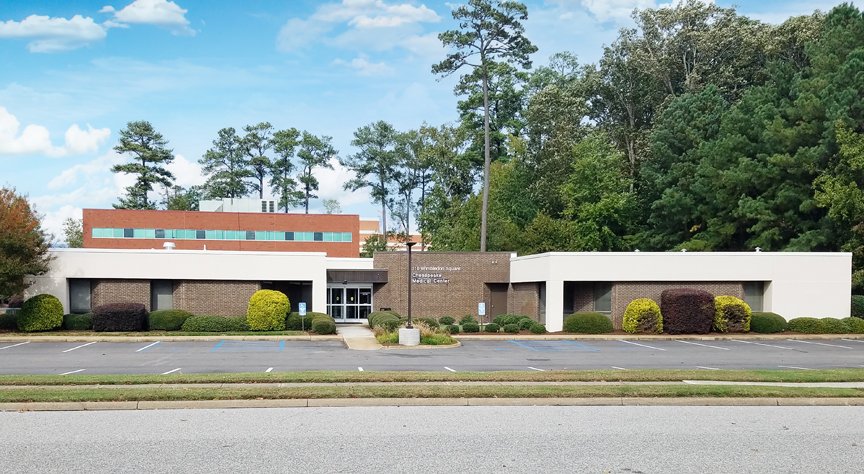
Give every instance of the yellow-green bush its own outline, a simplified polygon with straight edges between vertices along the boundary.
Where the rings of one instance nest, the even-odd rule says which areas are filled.
[[[17,326],[19,330],[24,332],[47,331],[61,327],[63,322],[63,307],[60,301],[55,296],[48,294],[39,294],[28,299],[24,303],[17,317]]]
[[[632,333],[651,333],[660,334],[663,330],[663,324],[661,311],[659,306],[656,302],[649,298],[640,298],[630,302],[625,310],[622,323],[622,327],[625,332]]]
[[[713,329],[718,332],[749,332],[752,315],[751,309],[747,303],[740,299],[732,296],[717,296],[715,299],[715,315]]]
[[[249,301],[247,312],[247,320],[250,330],[255,331],[281,331],[285,330],[286,315],[290,309],[290,303],[288,297],[284,294],[278,291],[272,290],[259,290],[254,293]]]

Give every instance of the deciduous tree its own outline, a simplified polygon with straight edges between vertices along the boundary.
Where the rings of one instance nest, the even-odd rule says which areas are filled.
[[[49,253],[49,237],[43,232],[39,218],[25,198],[19,195],[12,189],[0,188],[0,300],[6,300],[14,296],[21,295],[31,284],[27,277],[42,275],[48,271],[52,258]]]

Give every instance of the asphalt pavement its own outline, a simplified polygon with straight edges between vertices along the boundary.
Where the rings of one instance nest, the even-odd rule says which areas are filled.
[[[856,407],[358,407],[342,408],[72,412],[0,412],[0,445],[4,446],[3,472],[306,472],[394,472],[417,473],[444,472],[596,472],[624,473],[657,472],[798,472],[805,473],[860,472],[864,451],[864,411]]]
[[[837,339],[748,341],[741,340],[699,341],[670,339],[645,341],[608,340],[604,341],[542,340],[463,341],[462,347],[441,349],[384,349],[376,351],[350,351],[340,341],[239,341],[235,340],[178,342],[35,342],[0,343],[0,374],[151,374],[229,372],[270,372],[312,370],[388,371],[395,370],[460,372],[465,371],[595,369],[631,370],[649,368],[700,369],[773,369],[808,370],[824,368],[864,368],[864,340]]]

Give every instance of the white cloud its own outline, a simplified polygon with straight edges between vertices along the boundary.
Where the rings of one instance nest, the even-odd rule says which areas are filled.
[[[108,24],[114,27],[131,24],[149,24],[167,28],[174,34],[193,35],[197,32],[191,28],[185,14],[189,11],[170,0],[135,0],[118,11],[112,6],[106,6],[101,9],[100,13],[113,13],[113,17]]]
[[[344,167],[335,159],[331,159],[330,163],[333,167],[333,169],[322,168],[315,171],[317,179],[319,180],[319,188],[318,195],[320,200],[327,199],[337,199],[344,211],[347,206],[362,204],[367,204],[372,202],[371,196],[367,188],[362,188],[356,191],[348,191],[342,188],[345,183],[354,178],[353,173]]]
[[[70,50],[84,46],[90,43],[104,39],[106,35],[106,28],[94,22],[93,18],[76,15],[69,19],[63,18],[55,18],[39,15],[30,15],[20,22],[9,20],[4,22],[0,21],[0,38],[22,38],[31,40],[27,45],[28,50],[32,52],[46,53]]]
[[[106,128],[96,129],[89,125],[87,130],[83,130],[76,123],[69,127],[65,134],[65,143],[63,147],[57,147],[52,144],[48,129],[42,125],[27,124],[22,131],[20,121],[4,107],[0,106],[0,155],[12,155],[43,154],[54,157],[91,152],[95,152],[110,135],[110,130]]]
[[[634,9],[638,9],[651,8],[656,6],[655,0],[579,0],[583,7],[586,9],[600,21],[605,21],[615,19],[625,19],[629,18]]]
[[[187,160],[183,155],[177,154],[173,162],[165,167],[175,176],[175,184],[187,188],[194,185],[202,185],[206,180],[200,166],[196,161]]]
[[[383,62],[372,62],[365,55],[361,55],[354,58],[350,61],[346,61],[339,59],[333,61],[333,64],[339,66],[344,66],[352,69],[362,76],[381,76],[393,74],[394,69],[390,66]]]

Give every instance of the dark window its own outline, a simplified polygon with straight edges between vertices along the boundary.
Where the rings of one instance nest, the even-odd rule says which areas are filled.
[[[744,301],[750,306],[751,310],[759,312],[763,311],[764,289],[764,282],[743,282],[744,296]]]
[[[267,202],[265,201],[261,201],[261,212],[267,213]]]
[[[69,279],[69,290],[70,312],[72,313],[81,314],[90,312],[91,308],[91,285],[90,280],[84,279]]]
[[[206,238],[206,234],[204,230],[196,230],[196,239],[204,239]]]
[[[131,228],[124,228],[123,231],[123,237],[126,238],[133,238],[134,236],[134,230]]]
[[[151,283],[151,311],[173,309],[173,282],[169,280],[153,280]]]
[[[323,232],[314,232],[313,239],[314,241],[319,242],[323,241]]]
[[[155,238],[160,239],[164,239],[165,237],[165,230],[163,229],[156,229],[155,232]]]
[[[612,284],[609,282],[598,282],[594,284],[594,310],[598,312],[607,313],[611,312],[611,308],[612,302],[611,303]]]
[[[246,240],[255,240],[255,232],[253,231],[246,231]]]
[[[285,232],[285,240],[288,241],[293,241],[294,239],[294,232]]]
[[[274,201],[269,201],[269,211],[270,213],[274,213]]]

